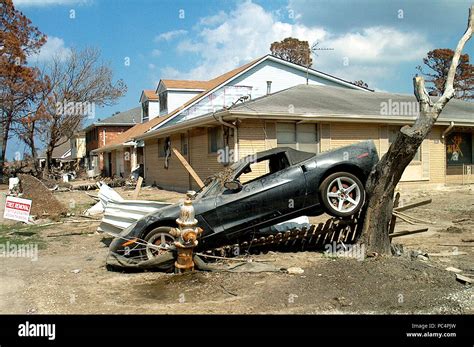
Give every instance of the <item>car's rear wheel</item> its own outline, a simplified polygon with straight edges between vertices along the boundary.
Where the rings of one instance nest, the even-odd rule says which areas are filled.
[[[159,227],[152,230],[144,236],[144,241],[146,241],[146,245],[143,254],[145,259],[150,260],[157,256],[161,255],[166,252],[169,252],[170,247],[174,244],[175,239],[170,233],[172,227]],[[172,261],[166,262],[157,266],[157,269],[165,271],[171,271],[174,266],[174,260]]]
[[[365,201],[365,191],[364,186],[360,180],[353,174],[346,172],[336,172],[326,177],[320,186],[320,194],[322,202],[325,207],[328,214],[338,217],[347,217],[356,214],[362,207]]]

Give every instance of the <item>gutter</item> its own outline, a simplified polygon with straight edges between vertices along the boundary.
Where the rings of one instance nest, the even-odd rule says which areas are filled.
[[[273,113],[269,112],[263,113],[250,113],[235,111],[224,110],[193,119],[167,127],[159,128],[148,133],[143,134],[134,138],[134,140],[142,140],[166,135],[196,126],[201,126],[214,123],[219,122],[219,118],[229,118],[227,122],[231,119],[254,119],[298,121],[305,122],[353,122],[368,123],[391,124],[405,124],[414,122],[417,117],[410,117],[390,116],[390,118],[382,118],[376,115],[350,115],[334,114],[330,115],[326,114],[303,114]],[[460,120],[456,121],[456,126],[467,126],[474,127],[474,123],[470,120]],[[435,125],[450,125],[451,121],[438,120]]]
[[[239,141],[238,136],[238,127],[233,124],[226,122],[223,120],[223,116],[222,115],[217,118],[217,120],[223,125],[229,127],[233,129],[234,129],[234,156],[236,153],[239,158],[239,154],[238,141]],[[213,112],[214,119],[215,118],[216,118],[214,114]]]
[[[441,137],[444,143],[445,136],[452,130],[454,126],[454,122],[452,121],[451,121],[449,126],[444,130],[441,136]]]
[[[113,151],[114,150],[126,147],[136,147],[136,142],[134,141],[128,141],[126,142],[114,145],[105,146],[100,148],[96,148],[96,149],[90,151],[90,153],[94,155],[95,154]]]

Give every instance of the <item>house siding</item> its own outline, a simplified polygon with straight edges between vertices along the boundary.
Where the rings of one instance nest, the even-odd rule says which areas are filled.
[[[445,145],[441,139],[443,127],[435,126],[432,131],[422,145],[421,156],[421,161],[410,164],[403,176],[399,186],[409,186],[429,184],[462,183],[462,177],[458,175],[446,176],[446,162]],[[380,157],[387,152],[389,147],[388,126],[383,124],[341,123],[320,123],[318,128],[320,148],[322,152],[366,140],[373,140],[375,144]],[[147,184],[155,183],[164,188],[182,191],[188,190],[191,184],[191,189],[198,189],[197,185],[180,163],[176,156],[172,154],[168,171],[164,167],[164,158],[158,158],[158,151],[157,138],[145,141],[146,173],[146,180]],[[248,119],[240,122],[238,126],[239,154],[240,159],[255,153],[277,147],[276,130],[276,121],[253,119]],[[207,128],[203,127],[189,130],[188,161],[202,180],[222,170],[225,166],[217,161],[218,155],[208,153],[208,141]],[[181,149],[180,134],[171,135],[171,142],[173,147]],[[257,168],[253,171],[256,177],[265,171],[265,167]],[[233,150],[233,136],[228,147]]]

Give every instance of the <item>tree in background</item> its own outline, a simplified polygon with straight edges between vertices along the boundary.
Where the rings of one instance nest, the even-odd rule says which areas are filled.
[[[423,59],[424,66],[430,69],[426,72],[421,65],[417,67],[417,68],[426,79],[428,84],[427,89],[430,96],[441,96],[444,92],[448,73],[454,53],[454,51],[450,49],[435,49],[427,53],[427,57]],[[454,82],[455,98],[469,100],[474,98],[474,66],[469,63],[469,54],[462,54],[460,57],[460,61],[457,67]]]
[[[311,66],[312,63],[311,52],[308,41],[301,41],[295,38],[289,37],[281,41],[277,41],[272,43],[270,48],[271,54],[282,59],[299,65],[306,66]]]
[[[37,121],[37,129],[46,143],[46,160],[45,173],[47,174],[51,166],[52,153],[55,148],[67,142],[74,132],[78,130],[85,119],[95,117],[95,108],[114,104],[118,98],[122,97],[128,89],[122,80],[113,83],[113,73],[109,66],[100,61],[100,50],[92,48],[87,48],[80,51],[72,50],[70,55],[62,59],[57,55],[42,73],[44,84],[48,84],[49,88],[41,100],[41,113],[45,115]]]
[[[30,20],[19,11],[15,9],[11,0],[0,0],[0,122],[2,133],[2,146],[0,154],[0,165],[3,172],[8,140],[11,136],[12,127],[23,119],[37,100],[39,94],[45,87],[39,79],[39,69],[27,66],[27,58],[33,54],[37,53],[46,41],[46,36],[33,26]]]
[[[38,135],[38,125],[40,121],[46,119],[47,115],[44,101],[48,99],[48,94],[51,90],[49,77],[43,75],[41,71],[38,77],[42,87],[35,97],[35,102],[31,103],[30,109],[15,125],[12,129],[18,139],[22,141],[30,149],[30,153],[29,157],[33,168],[33,173],[36,175],[40,173],[39,167],[39,163],[37,159],[37,143],[36,139]]]
[[[468,24],[467,29],[458,43],[446,74],[445,83],[442,89],[443,93],[436,102],[432,101],[425,87],[423,76],[416,76],[413,80],[414,92],[420,107],[420,113],[412,126],[407,125],[401,128],[387,152],[373,168],[366,183],[366,189],[368,202],[361,237],[358,242],[367,246],[367,253],[389,254],[391,250],[389,232],[389,223],[392,217],[394,191],[405,169],[413,159],[423,141],[427,137],[446,104],[455,96],[455,77],[459,70],[458,65],[461,61],[461,54],[465,44],[471,38],[474,28],[474,5],[469,10]]]
[[[368,88],[368,84],[366,83],[362,80],[356,80],[358,81],[354,81],[353,84],[354,84],[361,87]]]

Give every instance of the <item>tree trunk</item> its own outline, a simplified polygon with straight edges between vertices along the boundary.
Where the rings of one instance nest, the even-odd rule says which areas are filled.
[[[392,217],[394,191],[405,169],[413,159],[419,147],[428,135],[443,109],[449,101],[455,95],[454,84],[455,73],[458,66],[462,50],[465,44],[471,37],[474,30],[474,6],[470,6],[467,29],[459,41],[456,48],[447,76],[443,95],[434,104],[426,90],[423,77],[417,76],[413,79],[414,87],[414,93],[420,106],[420,112],[413,126],[404,126],[400,131],[388,151],[374,167],[370,174],[366,184],[366,190],[368,202],[362,233],[358,243],[366,245],[366,253],[390,254],[389,223]]]
[[[5,173],[5,172],[6,152],[9,132],[9,126],[10,128],[9,122],[4,122],[8,124],[4,124],[5,128],[3,129],[2,136],[2,149],[0,155],[0,163],[1,167],[0,168],[1,172],[0,175],[2,180]]]
[[[399,132],[397,137],[390,147],[388,151],[375,166],[370,175],[366,184],[366,190],[368,198],[367,209],[362,232],[362,236],[359,242],[365,244],[369,253],[373,253],[390,254],[389,224],[392,215],[394,191],[405,169],[414,157],[418,148],[428,133],[430,129],[422,131],[419,126],[415,125],[411,127],[406,126]]]

